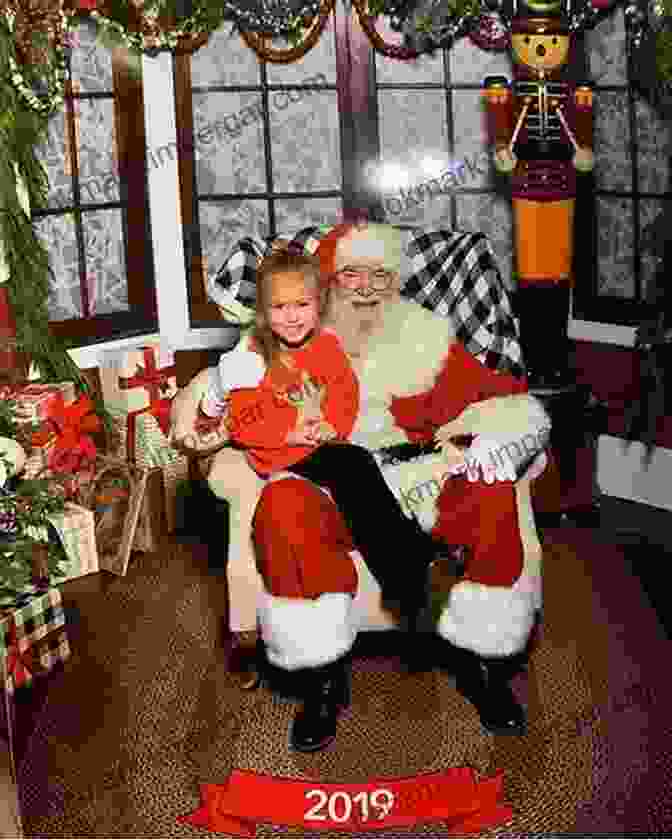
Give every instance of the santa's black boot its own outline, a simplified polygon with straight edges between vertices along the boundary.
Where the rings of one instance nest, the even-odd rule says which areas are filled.
[[[303,705],[294,718],[290,731],[290,745],[292,749],[301,752],[314,752],[324,749],[335,739],[339,712],[350,704],[350,670],[347,656],[325,666],[304,670],[301,675]]]
[[[449,650],[449,667],[455,677],[457,690],[475,706],[483,726],[490,734],[503,735],[525,735],[527,724],[525,712],[516,699],[510,686],[510,680],[525,666],[520,656],[501,658],[485,658],[444,641]]]

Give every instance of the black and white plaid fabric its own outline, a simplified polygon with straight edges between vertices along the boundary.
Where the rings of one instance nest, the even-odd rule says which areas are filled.
[[[525,375],[517,323],[514,317],[509,296],[499,271],[491,244],[485,234],[414,229],[406,234],[405,257],[409,264],[406,279],[401,291],[402,296],[450,319],[459,338],[467,350],[489,368],[521,377]],[[244,324],[253,318],[256,299],[256,270],[260,260],[271,252],[276,239],[288,240],[288,249],[314,254],[321,239],[332,227],[324,226],[303,228],[298,234],[262,239],[247,237],[238,242],[224,264],[213,278],[208,281],[208,295],[232,322]]]

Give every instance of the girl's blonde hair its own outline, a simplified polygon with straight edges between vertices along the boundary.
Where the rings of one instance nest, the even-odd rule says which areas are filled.
[[[319,260],[315,257],[283,250],[271,254],[263,259],[257,271],[256,316],[251,333],[254,348],[262,355],[269,371],[276,365],[281,363],[281,357],[284,351],[271,329],[268,319],[272,280],[278,274],[299,273],[313,282],[315,290],[319,297],[318,304],[318,326],[326,316],[329,304],[329,285],[322,281]]]

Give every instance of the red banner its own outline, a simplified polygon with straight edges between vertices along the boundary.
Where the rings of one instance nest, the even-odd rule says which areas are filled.
[[[512,809],[503,802],[503,773],[478,781],[473,769],[465,767],[403,779],[379,779],[360,784],[328,784],[312,780],[294,780],[259,774],[251,771],[234,770],[226,783],[201,785],[202,806],[191,814],[178,817],[178,821],[214,832],[244,837],[255,837],[258,823],[297,826],[310,830],[361,832],[413,826],[419,823],[447,823],[450,833],[459,836],[478,833],[510,821],[513,815]]]

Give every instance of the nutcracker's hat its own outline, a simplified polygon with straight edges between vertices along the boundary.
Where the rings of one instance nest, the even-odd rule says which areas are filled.
[[[513,19],[511,26],[511,34],[518,34],[526,33],[543,35],[544,34],[569,34],[569,28],[567,20],[561,16],[547,15],[542,16],[536,15],[534,16],[519,16]]]
[[[563,0],[520,0],[516,5],[518,6],[517,15],[524,16],[558,16],[562,14],[563,8]]]

